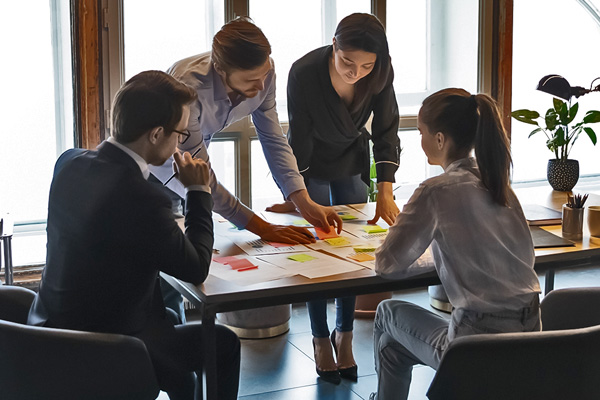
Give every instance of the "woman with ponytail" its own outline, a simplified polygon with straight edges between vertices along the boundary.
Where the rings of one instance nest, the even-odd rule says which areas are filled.
[[[403,278],[424,272],[417,259],[430,245],[439,277],[453,307],[450,321],[411,303],[389,300],[381,303],[378,308],[374,328],[375,359],[378,378],[378,392],[371,395],[372,399],[407,399],[413,365],[426,364],[436,369],[449,343],[457,337],[482,333],[540,331],[539,302],[540,285],[534,269],[534,252],[531,236],[520,205],[509,184],[511,160],[509,142],[494,100],[483,94],[472,95],[461,89],[445,89],[426,98],[418,115],[418,128],[422,137],[422,147],[430,164],[443,166],[445,173],[422,182],[398,216],[385,241],[376,254],[376,273],[386,278]]]

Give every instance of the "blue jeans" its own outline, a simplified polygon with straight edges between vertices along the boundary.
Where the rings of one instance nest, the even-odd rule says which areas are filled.
[[[367,185],[360,179],[360,175],[357,175],[332,181],[328,181],[311,178],[307,180],[306,186],[311,199],[317,203],[325,206],[363,203],[367,201]],[[312,335],[317,338],[329,337],[329,331],[327,323],[327,302],[324,298],[323,300],[315,300],[307,302],[307,307],[311,323]],[[356,299],[354,295],[348,297],[336,298],[336,330],[340,332],[353,331],[354,311]]]
[[[533,294],[531,305],[517,311],[509,311],[494,313],[478,313],[461,309],[452,311],[451,321],[411,303],[395,300],[387,300],[379,304],[374,325],[374,348],[375,364],[378,380],[376,400],[407,399],[411,380],[413,365],[424,364],[437,369],[444,353],[451,341],[457,337],[483,333],[520,332],[537,331],[541,330],[538,294]]]

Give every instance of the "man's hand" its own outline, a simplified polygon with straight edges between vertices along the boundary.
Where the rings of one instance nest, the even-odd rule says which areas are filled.
[[[296,207],[294,203],[290,201],[285,201],[282,203],[277,203],[270,206],[266,208],[266,211],[280,213],[289,213],[294,212],[296,211]]]
[[[392,182],[380,182],[378,185],[378,192],[375,217],[367,222],[370,224],[374,224],[381,218],[391,226],[395,223],[396,218],[400,212],[393,198]]]
[[[337,226],[337,234],[341,233],[342,227],[342,221],[338,214],[330,207],[325,207],[317,204],[309,197],[306,188],[292,193],[289,197],[293,202],[303,217],[314,226],[322,228],[326,232],[330,232],[330,226],[335,229]]]
[[[293,244],[307,244],[316,242],[314,236],[305,228],[293,226],[287,226],[271,224],[262,219],[255,214],[246,226],[245,229],[256,234],[266,241]]]
[[[209,169],[207,163],[200,159],[193,159],[190,153],[186,152],[182,155],[178,152],[174,152],[173,171],[178,174],[177,177],[184,187],[188,187],[194,185],[208,185],[209,179]]]

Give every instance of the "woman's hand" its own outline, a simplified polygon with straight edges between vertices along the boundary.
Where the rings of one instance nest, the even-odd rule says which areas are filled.
[[[392,182],[380,182],[378,185],[378,192],[375,217],[367,222],[370,224],[374,224],[381,218],[391,226],[395,223],[396,218],[400,212],[394,200],[393,195]]]

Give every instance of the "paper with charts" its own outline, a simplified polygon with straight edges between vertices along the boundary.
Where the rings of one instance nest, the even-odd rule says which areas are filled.
[[[254,256],[265,254],[276,254],[302,251],[307,248],[302,245],[293,245],[262,240],[254,234],[246,230],[230,230],[225,237],[234,243],[244,251],[247,255]]]
[[[365,222],[351,222],[343,224],[343,231],[351,234],[361,239],[369,241],[375,241],[380,243],[386,238],[388,233],[389,227],[384,221],[380,220],[377,225],[369,224]]]
[[[298,253],[266,255],[262,255],[258,257],[261,260],[278,266],[296,274],[304,276],[311,279],[345,273],[359,270],[364,268],[350,262],[338,259],[320,252],[306,249],[304,252]]]
[[[210,274],[221,279],[234,283],[241,286],[245,286],[283,278],[293,276],[295,274],[287,270],[265,262],[253,257],[243,255],[229,256],[219,256],[213,255],[213,261],[210,267]]]

